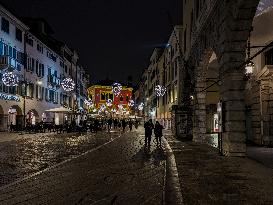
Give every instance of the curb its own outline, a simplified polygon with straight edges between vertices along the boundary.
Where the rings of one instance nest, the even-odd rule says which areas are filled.
[[[172,150],[168,142],[164,137],[163,140],[163,141],[165,145],[167,158],[166,167],[166,174],[165,183],[164,196],[165,200],[164,204],[173,205],[183,205],[183,199],[181,190],[180,185],[178,173],[174,155]]]

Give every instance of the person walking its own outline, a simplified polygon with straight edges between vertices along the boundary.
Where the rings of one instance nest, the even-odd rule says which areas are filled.
[[[111,131],[113,121],[112,118],[109,118],[107,122],[108,126],[108,132],[110,132],[110,129]]]
[[[152,130],[154,129],[154,126],[151,119],[144,124],[145,132],[145,147],[148,147],[146,146],[150,147],[151,138],[152,134]]]
[[[133,123],[130,118],[128,125],[129,124],[130,133],[132,131]]]
[[[125,119],[122,119],[121,124],[123,129],[123,133],[124,131],[125,133],[126,123]]]
[[[160,146],[161,148],[161,139],[163,135],[162,130],[163,130],[163,126],[157,121],[156,120],[155,129],[154,127],[154,132],[156,140],[157,146]]]
[[[114,128],[116,131],[118,124],[118,120],[116,119],[114,119]]]

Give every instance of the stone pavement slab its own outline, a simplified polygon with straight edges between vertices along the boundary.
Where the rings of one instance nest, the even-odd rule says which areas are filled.
[[[219,205],[224,204],[236,204],[258,205],[273,204],[273,170],[253,160],[246,157],[227,157],[219,156],[218,151],[211,147],[205,144],[200,144],[189,141],[179,141],[171,135],[165,135],[172,149],[175,156],[180,181],[184,204],[188,205],[197,204],[207,205],[215,204]]]
[[[0,190],[0,204],[95,204],[151,204],[161,204],[163,194],[165,163],[165,154],[161,150],[154,147],[149,151],[143,149],[144,141],[144,137],[134,133],[126,133],[119,138],[86,154],[48,170],[38,175],[4,188]]]

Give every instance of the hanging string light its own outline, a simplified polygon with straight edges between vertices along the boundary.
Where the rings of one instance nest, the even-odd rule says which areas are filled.
[[[155,87],[155,90],[156,96],[160,97],[165,95],[166,91],[166,88],[164,86],[158,85]]]
[[[19,85],[18,84],[18,77],[14,74],[11,72],[6,72],[8,73],[4,73],[2,77],[2,82],[3,80],[4,85],[10,87]]]
[[[85,99],[84,102],[88,107],[92,107],[93,105],[93,101],[89,98],[87,99]]]
[[[74,81],[70,78],[65,78],[62,82],[61,84],[64,90],[68,92],[72,91],[73,89],[74,91],[75,85]]]
[[[119,83],[114,83],[112,86],[112,91],[115,96],[119,96],[119,94],[120,94],[122,89],[122,85]]]
[[[112,100],[111,99],[107,99],[106,104],[109,108],[110,107],[112,106]]]
[[[134,104],[134,100],[131,99],[130,101],[129,99],[128,106],[133,107],[135,103]]]

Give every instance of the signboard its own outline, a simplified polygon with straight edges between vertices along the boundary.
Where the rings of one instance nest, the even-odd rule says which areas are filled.
[[[19,102],[20,100],[20,98],[18,96],[6,94],[0,93],[0,99],[4,100],[15,101]]]

